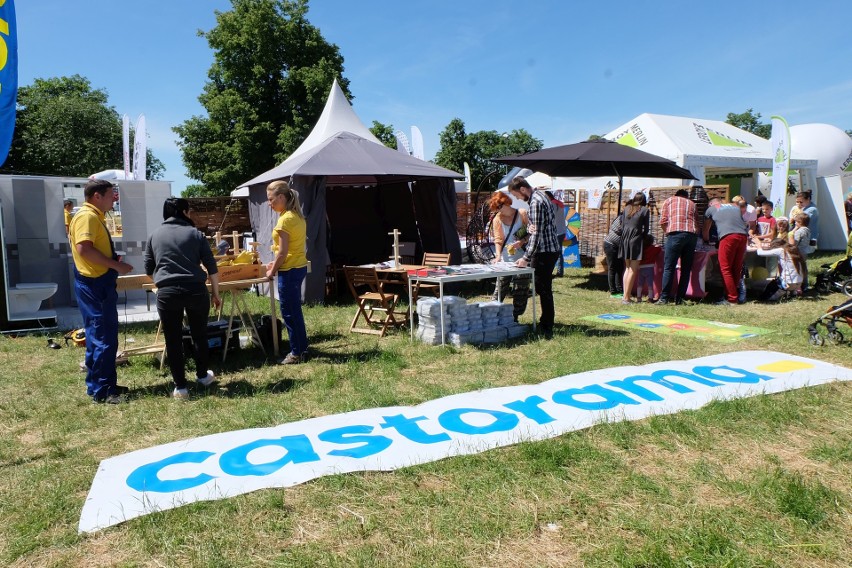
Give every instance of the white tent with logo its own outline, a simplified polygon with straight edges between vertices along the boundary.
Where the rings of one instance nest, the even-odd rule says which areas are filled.
[[[697,179],[694,184],[705,185],[706,175],[751,174],[751,179],[744,179],[743,194],[750,201],[756,194],[759,171],[772,172],[773,155],[769,141],[722,121],[644,113],[605,134],[605,138],[669,159],[690,171]],[[829,190],[825,183],[817,183],[818,161],[812,156],[799,155],[794,142],[789,170],[798,172],[798,187],[800,191],[811,190],[814,196],[814,202],[820,210],[820,249],[839,250],[846,247],[845,217],[836,212],[843,210],[841,193]],[[618,187],[615,178],[553,178],[537,173],[527,177],[532,185],[551,187],[555,189],[579,189],[598,190]],[[638,178],[624,178],[625,189],[639,189],[671,186],[671,180]]]

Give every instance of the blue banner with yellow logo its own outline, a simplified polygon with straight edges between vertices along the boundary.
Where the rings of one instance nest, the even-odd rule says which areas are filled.
[[[4,163],[8,154],[14,132],[18,75],[17,35],[14,5],[14,0],[0,0],[0,166]]]

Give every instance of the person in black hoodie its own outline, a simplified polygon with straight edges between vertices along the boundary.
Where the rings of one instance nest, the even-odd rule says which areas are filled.
[[[209,274],[212,291],[212,302],[217,308],[221,306],[218,286],[219,280],[217,265],[207,241],[188,216],[189,202],[182,198],[167,198],[163,207],[163,224],[153,232],[147,243],[144,260],[146,274],[152,277],[157,289],[157,307],[165,340],[170,369],[175,386],[172,396],[176,399],[185,400],[189,398],[185,373],[185,359],[183,351],[183,318],[185,312],[194,346],[193,355],[196,365],[196,381],[202,386],[207,387],[216,381],[214,373],[208,369],[207,321],[211,298],[205,284]],[[206,273],[201,267],[201,263],[206,269]]]

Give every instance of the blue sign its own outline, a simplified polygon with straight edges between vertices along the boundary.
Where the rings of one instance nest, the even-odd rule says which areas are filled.
[[[4,164],[12,142],[15,121],[18,74],[17,35],[14,5],[14,0],[0,0],[0,165]]]

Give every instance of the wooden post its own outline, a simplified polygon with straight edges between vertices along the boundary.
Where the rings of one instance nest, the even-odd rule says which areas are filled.
[[[395,229],[391,232],[387,234],[394,236],[393,255],[390,257],[393,261],[393,268],[399,268],[400,264],[399,238],[401,234],[398,229]]]

